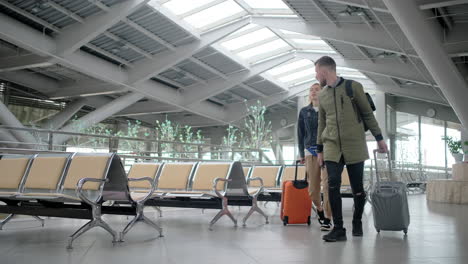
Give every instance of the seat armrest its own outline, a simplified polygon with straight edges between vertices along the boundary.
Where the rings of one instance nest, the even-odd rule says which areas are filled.
[[[97,203],[92,201],[86,197],[82,191],[82,189],[85,183],[88,182],[100,182],[100,183],[104,182],[108,182],[108,179],[104,179],[88,178],[83,178],[78,181],[76,189],[76,192],[79,198],[85,202],[91,205],[97,205]]]
[[[216,188],[219,181],[227,182],[231,182],[232,180],[233,179],[220,178],[216,178],[215,180],[214,178],[213,185],[213,190],[216,194],[218,197],[222,198],[225,196],[221,195],[221,193],[216,189],[218,188]]]
[[[263,192],[264,188],[263,181],[263,179],[259,177],[256,177],[252,178],[248,178],[247,180],[247,184],[248,186],[251,181],[256,181],[254,180],[260,181],[260,187],[258,191],[254,194],[253,195],[254,198],[257,198],[259,194]]]
[[[147,181],[150,183],[151,187],[151,188],[147,195],[141,199],[137,200],[134,201],[138,203],[142,203],[146,202],[153,193],[155,189],[155,183],[151,177],[142,177],[140,178],[129,178],[128,180],[129,182],[142,181]]]

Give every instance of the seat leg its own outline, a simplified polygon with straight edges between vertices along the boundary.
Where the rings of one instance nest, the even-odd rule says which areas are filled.
[[[93,219],[78,229],[75,233],[70,236],[68,244],[67,249],[73,249],[72,245],[73,241],[91,229],[95,227],[101,227],[112,235],[113,239],[112,241],[113,243],[118,242],[117,238],[117,234],[106,222],[102,220],[101,215],[101,206],[99,205],[93,205],[95,204],[91,205],[92,209],[92,211]]]
[[[154,228],[159,232],[159,236],[161,237],[165,236],[163,234],[163,229],[157,224],[153,221],[147,217],[143,215],[143,219],[142,221],[148,225]]]
[[[7,223],[13,218],[15,217],[15,214],[11,214],[7,216],[4,220],[0,222],[0,230],[3,230],[3,226]]]
[[[222,216],[227,215],[233,222],[235,227],[236,225],[237,227],[237,221],[233,216],[229,210],[228,205],[228,199],[225,197],[223,197],[222,200],[222,208],[215,217],[211,220],[209,228],[209,230],[213,230],[212,227]]]
[[[254,198],[252,202],[252,205],[249,211],[245,217],[244,217],[243,221],[243,225],[244,227],[246,226],[246,222],[250,216],[251,216],[253,212],[257,212],[263,216],[265,217],[265,223],[268,224],[269,222],[268,217],[264,212],[258,205],[258,203],[257,198]]]
[[[120,238],[119,241],[122,242],[124,241],[124,238],[126,234],[127,233],[133,228],[136,223],[141,221],[154,228],[159,232],[159,236],[163,238],[162,230],[163,232],[162,228],[153,221],[145,216],[143,210],[144,208],[142,204],[137,204],[137,215],[131,220],[120,234]]]
[[[41,222],[42,228],[43,226],[44,228],[45,222],[46,221],[38,216],[33,216],[34,218]]]
[[[160,207],[155,207],[155,208],[159,214],[159,218],[160,217],[164,216],[162,215],[162,211]]]

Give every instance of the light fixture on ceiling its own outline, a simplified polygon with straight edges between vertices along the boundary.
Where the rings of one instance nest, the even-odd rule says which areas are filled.
[[[384,51],[384,52],[379,53],[374,57],[379,58],[384,58],[395,57],[396,55],[395,53],[389,52]]]
[[[338,15],[343,17],[350,16],[366,16],[366,14],[363,8],[351,6],[347,6],[345,10],[339,12]]]
[[[112,48],[111,51],[113,53],[118,53],[120,50],[120,48]]]
[[[50,7],[49,1],[47,0],[43,0],[41,1],[37,1],[39,2],[35,3],[31,10],[32,13],[37,13],[41,11]]]

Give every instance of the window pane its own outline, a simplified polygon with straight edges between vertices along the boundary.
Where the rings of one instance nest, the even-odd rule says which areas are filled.
[[[271,69],[272,70],[267,71],[267,73],[273,75],[273,76],[288,72],[289,71],[309,65],[310,65],[311,68],[314,68],[313,64],[310,60],[304,59],[300,59],[302,60],[295,61],[291,63]]]
[[[422,164],[428,166],[434,166],[445,167],[445,142],[441,139],[444,135],[444,122],[440,120],[424,117],[422,117],[421,122],[421,146]]]
[[[456,140],[460,140],[461,138],[461,125],[456,123],[448,122],[447,123],[447,136],[451,137]],[[456,163],[455,162],[455,160],[448,149],[448,146],[447,148],[447,164],[448,168],[451,168],[452,164]]]
[[[239,5],[232,1],[226,1],[202,11],[187,17],[183,19],[196,28],[201,28],[213,23],[217,22],[223,19],[230,17],[234,15],[243,13],[244,11]]]
[[[266,28],[261,29],[244,35],[234,39],[225,42],[221,44],[221,45],[230,50],[235,50],[255,43],[271,37],[274,37],[275,35],[272,31]]]
[[[315,77],[315,71],[312,67],[309,69],[303,70],[286,76],[284,77],[279,78],[280,81],[285,82],[289,82],[306,76],[310,76],[311,79]]]
[[[281,0],[244,0],[251,8],[258,9],[289,9],[287,5]]]
[[[419,137],[418,120],[418,116],[400,112],[396,112],[396,117],[397,129],[396,127],[395,156],[395,160],[405,163],[419,163],[419,146],[418,141]]]
[[[239,53],[237,54],[242,58],[247,58],[266,53],[285,47],[289,45],[284,41],[280,39],[279,39],[269,43],[258,46]]]
[[[199,7],[214,1],[214,0],[195,0],[190,1],[184,0],[172,0],[162,5],[167,8],[175,14],[178,15],[185,13]],[[153,1],[150,1],[149,4],[150,6]]]

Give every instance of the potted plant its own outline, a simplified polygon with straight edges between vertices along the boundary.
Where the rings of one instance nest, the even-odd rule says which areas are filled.
[[[442,138],[446,143],[448,147],[450,152],[454,158],[457,164],[463,161],[463,153],[461,152],[462,148],[462,144],[461,140],[456,140],[449,136],[445,137],[442,137]]]
[[[465,152],[465,156],[464,154],[465,158],[464,156],[464,161],[468,163],[468,145],[468,141],[466,141],[465,140],[464,145],[467,146],[466,148],[467,150]]]

